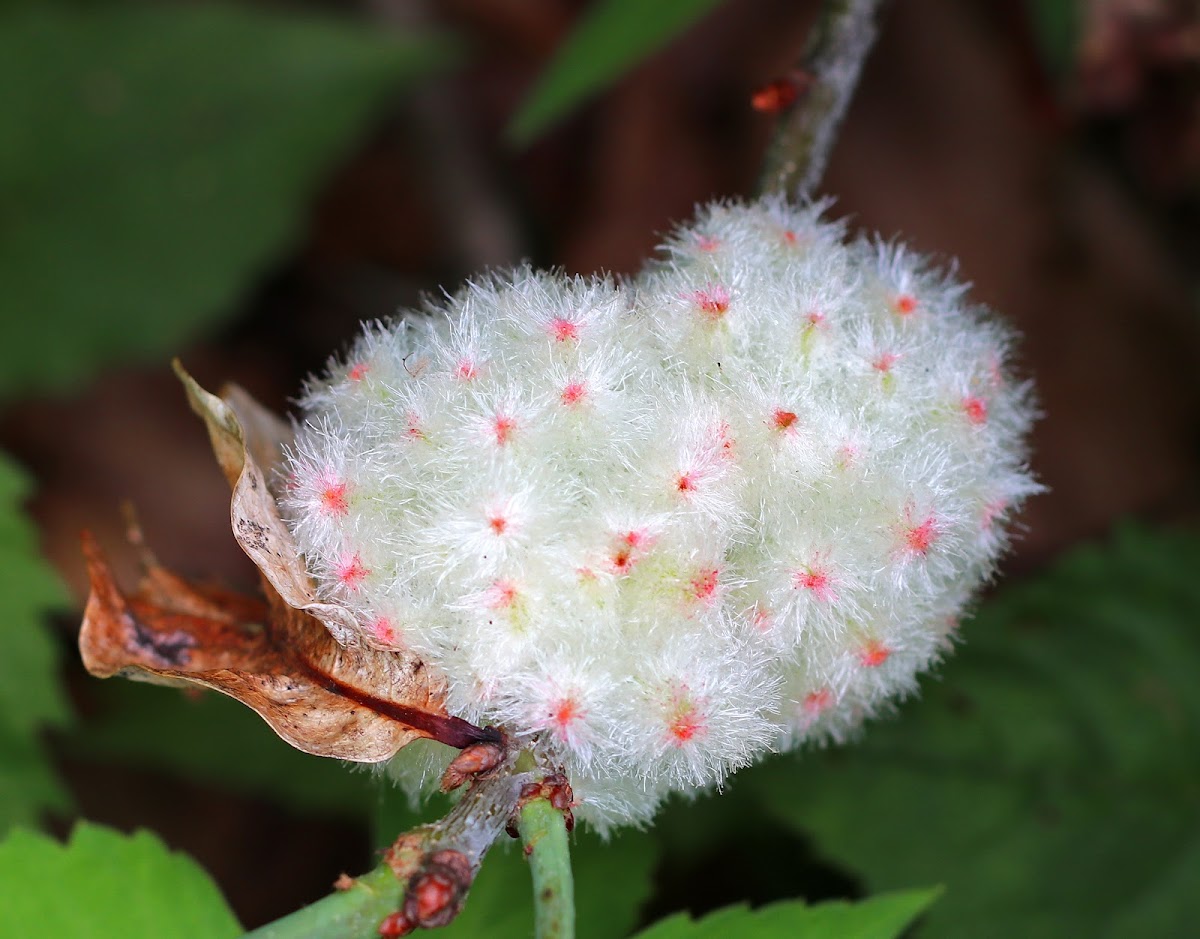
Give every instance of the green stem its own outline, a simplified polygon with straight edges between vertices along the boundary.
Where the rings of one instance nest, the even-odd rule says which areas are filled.
[[[520,810],[518,828],[530,865],[534,894],[536,939],[574,939],[574,900],[567,831],[563,812],[553,807],[548,799],[538,798],[527,802]]]
[[[357,939],[378,939],[378,926],[383,919],[401,907],[407,882],[399,879],[389,866],[385,864],[357,878],[349,889],[337,892],[293,913],[246,934],[246,939]]]

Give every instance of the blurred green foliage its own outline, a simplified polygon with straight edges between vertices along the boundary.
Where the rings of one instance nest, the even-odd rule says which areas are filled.
[[[54,775],[38,733],[45,726],[63,727],[68,721],[68,709],[58,681],[56,645],[42,622],[50,610],[66,605],[63,588],[48,566],[38,557],[34,531],[19,509],[29,490],[28,479],[0,453],[0,597],[5,607],[0,623],[0,836],[13,823],[35,823],[45,810],[68,808],[68,798]]]
[[[1200,613],[1200,537],[1126,528],[1107,545],[1079,548],[1042,577],[1005,589],[966,628],[968,643],[897,719],[872,726],[859,745],[769,763],[739,775],[726,795],[672,808],[652,832],[622,832],[608,845],[584,831],[573,844],[581,936],[603,939],[629,934],[654,886],[655,870],[714,852],[767,825],[807,838],[831,868],[875,891],[943,882],[948,889],[916,930],[923,937],[1189,936],[1200,916]],[[310,201],[335,162],[361,138],[390,97],[453,59],[453,44],[435,35],[392,36],[347,21],[213,4],[153,5],[28,3],[0,6],[0,285],[6,309],[0,329],[0,397],[70,386],[111,361],[164,354],[231,311],[255,281],[297,241]],[[236,935],[238,926],[204,873],[145,833],[129,837],[81,824],[67,846],[18,829],[0,844],[0,935],[113,936]],[[95,693],[96,718],[63,736],[64,752],[82,761],[116,761],[167,770],[238,791],[270,795],[293,808],[372,818],[381,798],[373,776],[296,753],[237,704],[211,694],[195,701],[172,690],[111,683]],[[19,509],[29,485],[15,467],[0,457],[0,742],[0,833],[69,807],[38,736],[43,727],[70,727],[45,617],[64,597]],[[509,127],[511,141],[527,142],[702,16],[717,0],[601,0],[589,8]],[[932,891],[909,891],[852,904],[784,904],[664,920],[641,939],[714,936],[895,936],[934,899]],[[500,849],[489,858],[453,935],[528,936],[532,912],[521,852]],[[1079,27],[1076,3],[1028,2],[1047,60],[1057,69],[1071,63]],[[385,805],[387,839],[418,818],[393,794]],[[787,866],[792,858],[768,856],[761,863]],[[797,877],[791,895],[811,890]],[[755,871],[730,870],[732,882]]]
[[[138,4],[13,3],[0,7],[0,81],[6,90],[0,116],[0,291],[5,309],[0,328],[0,398],[78,383],[103,364],[146,354],[166,354],[194,331],[228,313],[253,281],[294,242],[315,189],[391,95],[452,58],[452,43],[434,35],[391,36],[343,21],[221,5],[162,7]],[[67,711],[57,676],[54,643],[42,625],[49,608],[65,604],[60,584],[37,554],[35,537],[19,511],[28,486],[16,468],[0,456],[0,594],[7,612],[0,630],[0,831],[69,804],[37,737],[40,727],[65,724]]]
[[[869,727],[862,743],[794,760],[778,760],[735,781],[779,822],[810,835],[825,857],[863,876],[870,891],[920,883],[945,883],[947,892],[920,933],[925,937],[1181,937],[1191,935],[1200,916],[1200,588],[1200,538],[1126,526],[1107,545],[1077,548],[1037,580],[1004,589],[966,628],[966,645],[946,664],[939,682],[925,682],[921,700],[903,706],[901,719]]]
[[[1025,0],[1024,5],[1031,22],[1042,60],[1051,73],[1059,77],[1065,76],[1075,64],[1077,58],[1083,5],[1075,0]]]
[[[587,11],[560,47],[507,129],[507,138],[515,145],[524,145],[669,41],[717,4],[715,0],[597,0]]]
[[[0,842],[0,880],[5,898],[0,904],[0,937],[58,937],[62,939],[220,939],[240,935],[242,930],[217,889],[204,871],[186,856],[169,851],[157,837],[143,830],[127,836],[100,826],[80,822],[65,845],[41,834],[16,829]]]
[[[195,692],[115,679],[88,687],[91,707],[86,733],[69,735],[61,743],[67,756],[91,763],[118,762],[127,766],[168,771],[185,778],[249,796],[265,798],[293,810],[367,821],[380,786],[375,776],[367,767],[351,767],[338,761],[315,759],[283,742],[256,714],[237,701],[214,692]]]
[[[842,901],[832,901],[811,906],[799,901],[787,901],[769,905],[753,911],[744,906],[726,908],[695,921],[685,914],[672,916],[637,934],[636,939],[724,939],[731,936],[740,939],[872,939],[895,939],[938,898],[940,890],[935,888],[884,894],[853,904]]]
[[[0,86],[5,87],[5,106],[0,111],[0,282],[6,307],[0,373],[0,395],[79,383],[99,364],[146,355],[167,355],[195,332],[233,310],[248,286],[295,243],[313,192],[387,99],[412,80],[449,62],[452,46],[441,37],[389,34],[342,21],[223,5],[156,6],[121,3],[73,6],[46,4],[0,10]]]

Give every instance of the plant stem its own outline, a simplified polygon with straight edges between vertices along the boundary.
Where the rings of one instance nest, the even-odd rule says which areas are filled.
[[[563,811],[555,808],[547,798],[536,798],[527,802],[520,810],[518,828],[530,865],[534,894],[536,939],[574,939],[574,907],[573,884],[565,817]]]
[[[401,836],[379,866],[354,880],[351,885],[287,916],[247,933],[244,939],[378,939],[380,922],[401,908],[410,877],[416,873],[424,859],[447,848],[461,853],[472,870],[477,870],[485,854],[515,812],[522,788],[534,779],[534,773],[514,771],[512,755],[495,775],[476,780],[444,818]]]
[[[864,61],[876,37],[876,14],[883,0],[824,0],[803,54],[800,69],[806,81],[799,103],[782,118],[767,151],[759,190],[764,193],[777,193],[801,200],[811,198],[821,179],[836,137],[836,132],[851,100]]]
[[[247,934],[247,939],[339,939],[378,938],[378,926],[387,916],[400,908],[408,881],[398,879],[389,866],[385,864],[357,878],[349,889],[332,894],[310,905]]]

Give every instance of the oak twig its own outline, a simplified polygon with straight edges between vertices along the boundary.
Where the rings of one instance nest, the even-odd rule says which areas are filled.
[[[512,755],[492,772],[474,780],[457,804],[441,819],[402,835],[384,855],[383,863],[370,872],[348,882],[344,888],[304,908],[247,934],[245,939],[377,939],[382,935],[402,935],[418,926],[444,925],[459,911],[471,881],[486,852],[516,813],[523,791],[539,778],[536,772],[516,772]],[[396,931],[388,932],[390,922]]]
[[[504,737],[500,743],[483,743],[463,751],[443,777],[443,788],[452,790],[468,780],[471,784],[457,804],[443,818],[400,836],[384,855],[381,865],[357,879],[341,878],[338,891],[301,910],[246,934],[246,939],[372,939],[404,936],[417,929],[447,925],[458,913],[485,854],[503,831],[521,837],[530,864],[534,888],[537,939],[574,939],[573,885],[566,836],[573,826],[571,789],[565,775],[546,765],[530,749],[515,753]]]
[[[804,89],[795,107],[782,117],[767,152],[759,189],[764,193],[777,193],[799,200],[811,198],[823,175],[838,127],[847,109],[857,83],[862,65],[876,37],[876,15],[883,0],[825,0],[805,49],[800,66]]]

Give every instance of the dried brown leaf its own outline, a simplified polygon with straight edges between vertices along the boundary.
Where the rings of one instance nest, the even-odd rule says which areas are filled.
[[[102,678],[116,675],[170,685],[201,685],[234,697],[257,712],[287,742],[308,753],[361,762],[384,761],[413,739],[426,736],[463,747],[488,734],[445,714],[440,697],[423,678],[423,663],[411,657],[401,660],[389,652],[339,646],[315,618],[276,599],[270,603],[193,584],[159,567],[149,570],[139,593],[127,598],[116,585],[111,570],[93,539],[85,534],[84,547],[92,587],[79,643],[86,668]],[[409,673],[400,674],[396,661],[403,661]]]
[[[297,548],[282,520],[263,467],[277,465],[290,433],[288,426],[235,387],[219,398],[205,391],[175,363],[194,410],[205,420],[217,459],[233,489],[231,517],[235,538],[261,571],[266,602],[191,583],[159,566],[143,546],[144,575],[137,594],[127,598],[115,583],[106,561],[89,535],[83,542],[92,587],[79,640],[85,666],[100,677],[116,675],[169,684],[198,684],[232,696],[256,711],[286,741],[305,752],[360,762],[384,761],[412,740],[426,736],[457,747],[498,739],[499,735],[445,714],[443,686],[411,652],[372,650],[355,641],[352,616],[340,607],[320,601]],[[141,547],[140,531],[131,530],[131,539]]]
[[[263,468],[278,465],[283,447],[291,438],[290,428],[237,386],[229,386],[220,398],[206,391],[175,361],[174,368],[186,388],[191,407],[205,422],[216,457],[232,488],[231,522],[235,539],[257,567],[268,584],[288,605],[315,615],[344,646],[358,643],[358,633],[352,615],[340,606],[321,602],[295,543],[282,520]],[[395,652],[405,658],[409,653]]]

